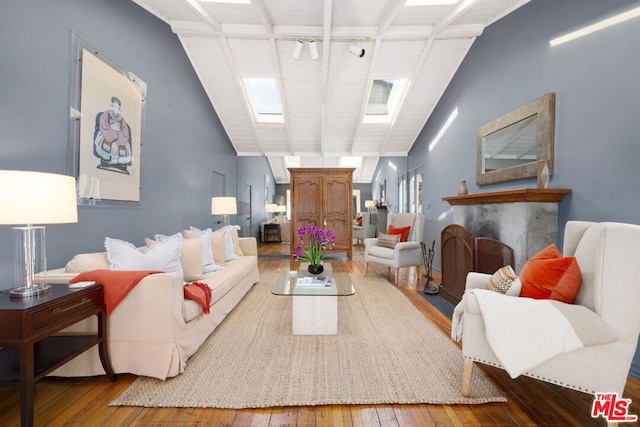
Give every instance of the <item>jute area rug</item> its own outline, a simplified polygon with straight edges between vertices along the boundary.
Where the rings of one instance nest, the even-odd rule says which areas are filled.
[[[474,367],[470,397],[466,398],[460,394],[463,360],[461,351],[428,321],[397,288],[382,279],[350,274],[356,290],[356,295],[339,298],[339,328],[337,336],[291,336],[291,297],[271,295],[270,290],[273,277],[264,278],[252,289],[188,362],[185,373],[165,381],[141,377],[109,405],[116,406],[248,408],[334,404],[404,404],[421,403],[444,404],[472,404],[507,401],[492,384]]]

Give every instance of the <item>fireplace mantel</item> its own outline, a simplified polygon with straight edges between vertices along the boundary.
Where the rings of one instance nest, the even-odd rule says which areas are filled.
[[[571,194],[573,190],[567,189],[544,189],[527,188],[523,189],[501,191],[469,194],[445,197],[441,200],[446,201],[452,206],[459,205],[474,205],[479,204],[502,203],[532,202],[539,203],[559,203],[565,195]]]
[[[509,246],[514,250],[515,262],[514,269],[519,272],[526,260],[545,247],[553,243],[558,245],[558,216],[559,204],[564,196],[572,193],[571,189],[545,189],[527,188],[523,189],[478,193],[446,197],[442,198],[452,205],[452,223],[464,226],[474,237],[486,237],[501,241]]]

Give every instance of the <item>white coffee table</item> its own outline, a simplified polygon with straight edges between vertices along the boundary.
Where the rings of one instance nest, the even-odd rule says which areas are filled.
[[[338,330],[338,297],[354,295],[355,290],[350,280],[348,273],[338,273],[334,274],[330,264],[324,264],[325,271],[319,276],[325,277],[329,280],[326,285],[322,283],[303,286],[297,284],[299,278],[315,277],[307,272],[308,264],[303,262],[298,272],[284,271],[272,287],[272,294],[282,296],[292,296],[292,335],[336,335]]]

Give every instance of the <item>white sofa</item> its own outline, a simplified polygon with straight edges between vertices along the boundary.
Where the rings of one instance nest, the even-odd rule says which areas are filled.
[[[257,243],[255,238],[239,238],[239,244],[243,254],[239,259],[226,262],[222,270],[204,274],[199,281],[208,284],[212,290],[210,313],[205,315],[200,305],[192,300],[185,300],[183,294],[183,276],[179,273],[161,273],[149,275],[140,281],[115,308],[108,318],[108,351],[114,373],[127,373],[164,379],[183,373],[188,360],[258,280],[257,253]],[[51,373],[52,376],[92,376],[105,374],[100,361],[97,345]],[[63,268],[46,272],[48,283],[68,283],[77,273],[68,273]],[[70,327],[63,333],[97,332],[97,319],[93,317]],[[106,254],[95,254],[106,258]]]

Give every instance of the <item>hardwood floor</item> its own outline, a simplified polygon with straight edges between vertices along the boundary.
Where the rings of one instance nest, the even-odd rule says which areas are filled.
[[[85,426],[355,426],[534,426],[604,426],[603,418],[595,420],[590,417],[592,396],[527,378],[512,379],[502,370],[479,365],[507,398],[509,402],[478,405],[335,405],[312,407],[293,407],[237,410],[202,408],[167,408],[111,407],[107,404],[126,389],[136,378],[132,375],[120,375],[115,384],[105,377],[85,378],[48,378],[36,383],[35,425],[60,426],[72,425]],[[406,268],[401,271],[399,280],[401,290],[428,319],[448,337],[451,321],[417,293],[424,282],[424,276],[416,282],[416,268]],[[19,390],[16,386],[0,385],[0,426],[16,426],[20,425]],[[261,273],[289,268],[288,245],[271,243],[260,245],[259,269]],[[351,263],[342,257],[330,260],[335,270],[360,273],[364,272],[363,247],[354,247],[354,258]],[[627,383],[624,397],[632,400],[630,413],[640,415],[640,380],[630,377]],[[382,266],[370,265],[368,274],[391,279],[389,272]]]

